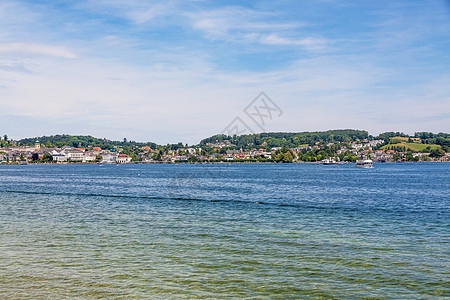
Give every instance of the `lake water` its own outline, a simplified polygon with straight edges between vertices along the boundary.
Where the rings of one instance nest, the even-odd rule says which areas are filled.
[[[298,298],[377,299],[386,298],[409,299],[439,299],[450,296],[450,164],[440,163],[376,164],[374,169],[357,169],[353,165],[325,166],[309,164],[119,165],[58,165],[0,166],[0,298],[17,299],[105,298]]]

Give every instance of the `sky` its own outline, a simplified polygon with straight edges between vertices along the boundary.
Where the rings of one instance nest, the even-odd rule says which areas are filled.
[[[314,0],[246,1],[168,0],[164,1],[132,0],[27,1],[0,0],[0,133],[16,139],[46,135],[64,134],[87,135],[115,140],[151,141],[161,144],[182,142],[194,144],[207,137],[238,127],[240,132],[295,132],[350,128],[367,130],[374,135],[388,131],[401,131],[411,134],[418,131],[450,132],[450,1],[360,1]],[[256,108],[259,116],[248,111]],[[263,99],[257,98],[263,92]]]

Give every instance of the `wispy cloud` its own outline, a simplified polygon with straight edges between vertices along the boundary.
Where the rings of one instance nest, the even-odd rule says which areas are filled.
[[[226,7],[220,9],[208,10],[192,13],[185,13],[189,18],[194,29],[200,30],[207,37],[214,40],[220,40],[250,43],[257,43],[276,46],[302,46],[309,49],[317,49],[325,47],[328,42],[323,38],[306,37],[300,38],[280,36],[280,34],[291,35],[298,35],[298,30],[305,25],[299,22],[273,20],[278,15],[274,12],[258,11],[241,7]]]
[[[35,74],[35,73],[30,67],[23,63],[15,61],[0,60],[0,70],[2,70],[8,72],[15,72],[27,74]]]
[[[260,39],[261,43],[270,45],[293,46],[301,46],[311,50],[317,50],[324,49],[329,43],[329,41],[323,38],[318,38],[308,37],[300,39],[297,39],[282,37],[277,34],[270,34],[268,35],[263,35]]]
[[[300,27],[302,24],[295,22],[281,22],[269,21],[270,18],[277,14],[263,11],[258,11],[241,7],[226,7],[224,8],[198,11],[185,14],[192,20],[193,27],[204,31],[210,34],[215,35],[215,34],[222,35],[234,30],[243,31],[279,30],[294,29]]]
[[[126,19],[136,24],[144,24],[158,17],[169,16],[177,14],[180,10],[176,5],[183,2],[176,0],[170,0],[162,2],[141,0],[130,0],[126,1],[118,0],[85,0],[74,4],[74,7],[78,9],[88,10],[96,13],[113,15],[117,17]]]
[[[22,54],[40,55],[72,59],[77,57],[77,54],[73,51],[63,46],[59,46],[44,44],[22,43],[0,43],[0,53],[15,54],[19,53]]]
[[[142,9],[134,9],[127,13],[128,17],[134,21],[134,22],[139,24],[147,22],[159,16],[169,15],[173,13],[175,9],[174,5],[169,1],[168,2],[155,4],[151,6],[145,7]]]

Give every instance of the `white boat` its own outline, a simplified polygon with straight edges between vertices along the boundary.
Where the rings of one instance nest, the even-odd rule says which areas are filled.
[[[358,168],[373,168],[373,164],[372,160],[368,159],[364,159],[366,160],[357,160],[355,166]]]
[[[331,165],[338,164],[338,162],[332,157],[333,158],[329,158],[319,161],[318,164],[327,165]]]

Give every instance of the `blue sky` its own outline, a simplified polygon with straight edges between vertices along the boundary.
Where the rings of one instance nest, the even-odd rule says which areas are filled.
[[[372,134],[393,130],[411,133],[417,131],[450,132],[450,1],[287,1],[202,1],[85,0],[79,1],[21,1],[1,0],[0,5],[0,133],[16,138],[55,134],[89,134],[97,137],[166,143],[179,142],[197,143],[201,139],[220,132],[238,116],[252,127],[243,110],[261,91],[265,91],[282,110],[282,115],[267,122],[265,131],[310,131],[344,128],[366,129]]]

